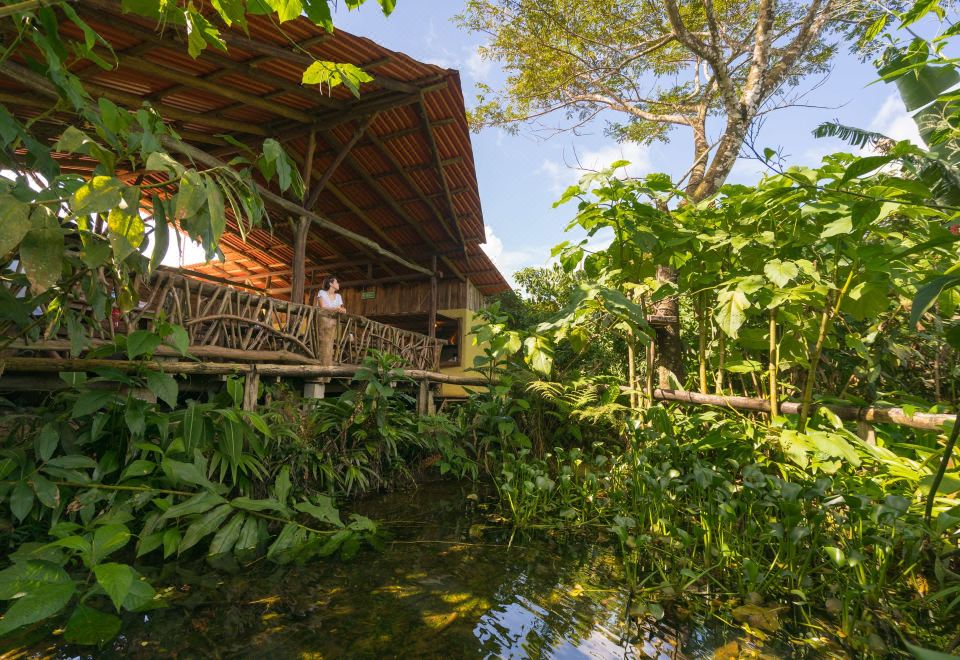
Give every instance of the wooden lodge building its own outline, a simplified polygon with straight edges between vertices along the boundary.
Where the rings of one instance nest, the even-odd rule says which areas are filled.
[[[247,32],[218,25],[230,51],[207,49],[196,59],[190,58],[183,29],[122,12],[120,0],[84,0],[74,5],[83,19],[112,45],[119,66],[108,72],[84,60],[70,65],[90,94],[132,109],[148,101],[175,128],[182,141],[170,152],[210,168],[238,154],[237,142],[258,150],[264,139],[276,138],[302,169],[308,193],[300,200],[261,185],[272,223],[242,235],[230,216],[220,245],[224,260],[164,270],[142,286],[143,306],[125,316],[122,327],[105,329],[100,339],[132,327],[147,327],[159,312],[188,329],[192,353],[207,370],[183,364],[180,373],[245,373],[302,379],[315,394],[332,376],[349,375],[370,348],[400,354],[409,368],[449,397],[462,393],[452,376],[473,365],[469,334],[473,314],[487,297],[510,289],[508,283],[483,251],[484,224],[459,75],[339,30],[331,35],[303,18],[282,23],[280,33],[269,17],[250,17]],[[0,102],[19,117],[41,117],[53,136],[77,118],[49,112],[52,95],[16,59],[0,65]],[[355,98],[343,85],[332,89],[301,85],[301,73],[315,60],[353,63],[374,77]],[[66,337],[31,345],[18,344],[5,373],[41,368],[36,356],[60,355],[67,371]],[[328,273],[337,275],[348,314],[335,316],[314,306],[320,283]],[[62,171],[89,174],[95,163],[73,155],[59,155]],[[65,21],[60,30],[80,38],[79,30]],[[139,173],[117,172],[132,181]]]

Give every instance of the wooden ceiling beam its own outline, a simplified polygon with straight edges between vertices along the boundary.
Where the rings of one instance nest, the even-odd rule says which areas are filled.
[[[350,166],[367,184],[394,212],[397,216],[413,229],[420,239],[426,243],[432,250],[431,254],[436,253],[439,249],[436,243],[424,230],[421,223],[415,219],[388,193],[382,187],[378,182],[372,179],[370,175],[356,160],[353,156],[348,154],[345,159]],[[321,131],[321,135],[329,145],[333,146],[337,144],[336,138],[329,131]],[[448,260],[444,259],[445,264],[458,278],[463,279],[457,266]]]
[[[261,83],[296,93],[320,105],[333,108],[341,108],[341,102],[310,90],[295,82],[259,69],[257,66],[275,59],[270,56],[260,56],[241,61],[235,60],[208,47],[202,55],[203,60],[225,68],[229,67],[234,70],[223,73],[237,73]],[[102,19],[104,12],[124,22],[123,28],[125,32],[145,41],[178,54],[183,54],[184,44],[182,40],[162,36],[128,22],[115,3],[108,0],[85,0],[77,5],[77,10],[81,15],[93,20]],[[307,48],[330,39],[330,34],[314,35],[297,44],[297,48]]]
[[[389,148],[375,136],[369,136],[371,141],[380,154],[388,160],[414,194],[420,198],[436,218],[451,240],[457,241],[457,236],[450,229],[443,217],[430,198],[426,197],[425,193],[404,168],[397,158]],[[454,223],[457,219],[454,215]]]
[[[462,230],[459,224],[453,199],[443,166],[440,164],[442,160],[439,148],[432,130],[430,117],[424,99],[424,95],[422,94],[416,107],[421,119],[421,125],[433,155],[436,168],[445,196],[450,216],[449,220],[459,240],[460,245],[465,246]]]
[[[201,90],[252,107],[256,107],[297,122],[308,124],[313,121],[313,115],[289,107],[282,104],[273,103],[258,96],[237,90],[227,86],[208,81],[203,78],[188,74],[166,67],[158,65],[144,59],[121,55],[119,59],[120,63],[143,73],[184,85],[193,89]]]
[[[378,136],[382,142],[388,142],[392,140],[421,133],[422,129],[419,125],[412,128],[403,129]],[[431,121],[431,127],[435,128],[453,124],[457,120],[453,118],[445,118]]]
[[[221,37],[229,47],[235,47],[244,50],[283,59],[301,65],[305,69],[315,62],[317,58],[301,49],[296,50],[275,44],[232,33],[221,33]],[[373,79],[373,83],[382,88],[407,93],[415,93],[419,90],[415,85],[405,81],[401,81],[374,73],[367,72]]]
[[[364,120],[355,130],[350,140],[341,146],[333,161],[313,187],[305,204],[305,208],[313,208],[316,204],[320,195],[330,179],[345,159],[349,157],[350,152],[357,143],[363,136],[369,126],[377,118],[375,113]],[[315,135],[312,131],[311,135]]]
[[[416,172],[435,168],[435,163],[428,163],[402,168],[405,173]],[[369,175],[374,179],[379,180],[397,175],[398,171],[390,170],[390,171]],[[445,167],[462,162],[463,156],[452,157],[441,162],[441,166]],[[339,182],[338,185],[342,187],[364,183],[363,179],[357,178]],[[446,194],[441,191],[440,196]]]

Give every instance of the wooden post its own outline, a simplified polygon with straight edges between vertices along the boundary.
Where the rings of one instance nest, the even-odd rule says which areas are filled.
[[[305,289],[306,245],[311,221],[305,217],[300,217],[296,229],[294,243],[290,299],[294,302],[304,304]],[[316,130],[310,130],[304,164],[304,198],[308,198],[311,184],[313,164],[316,146]]]
[[[866,421],[861,419],[857,420],[857,435],[862,440],[869,445],[876,446],[876,434],[873,425]]]
[[[259,395],[260,374],[256,371],[252,371],[245,376],[243,400],[243,410],[250,411],[255,411]]]
[[[433,389],[429,380],[425,379],[420,381],[417,399],[417,409],[419,414],[424,415],[430,415],[435,413],[435,409]]]
[[[430,298],[429,303],[428,326],[427,333],[430,338],[436,338],[436,326],[438,299],[437,272],[437,257],[433,254],[431,262],[431,266],[432,274],[430,278]]]
[[[326,380],[322,381],[307,381],[304,385],[304,392],[303,397],[309,399],[323,399],[325,396],[325,392]]]
[[[301,217],[296,228],[294,247],[291,301],[301,304],[304,304],[305,288],[306,244],[311,222],[306,218]]]

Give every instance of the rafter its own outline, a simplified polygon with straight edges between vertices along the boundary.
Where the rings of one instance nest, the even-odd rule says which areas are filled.
[[[424,98],[422,93],[416,106],[421,119],[423,132],[427,138],[436,164],[436,168],[445,196],[450,216],[449,220],[452,224],[461,245],[465,245],[462,231],[457,218],[457,214],[450,189],[443,166],[440,164],[442,157],[431,126],[431,122]]]

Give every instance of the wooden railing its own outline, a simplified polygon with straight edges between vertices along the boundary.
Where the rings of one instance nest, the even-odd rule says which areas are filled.
[[[139,287],[140,302],[136,308],[95,326],[92,331],[94,339],[111,340],[115,334],[141,329],[153,330],[161,319],[185,328],[191,353],[203,359],[220,357],[231,360],[267,361],[280,355],[284,360],[319,365],[358,365],[372,349],[400,356],[408,368],[437,372],[443,341],[350,314],[339,314],[312,306],[293,303],[186,276],[172,269],[162,269]]]

